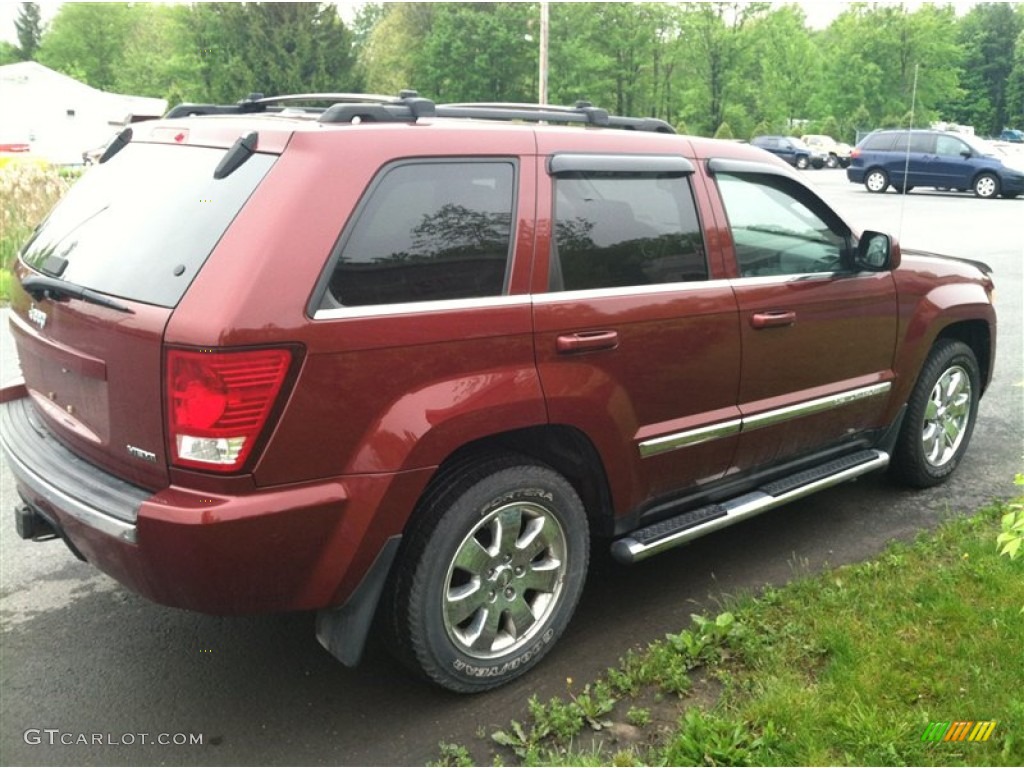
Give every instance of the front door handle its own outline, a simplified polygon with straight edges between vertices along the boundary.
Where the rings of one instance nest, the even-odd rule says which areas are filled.
[[[603,331],[589,331],[563,335],[559,335],[556,340],[556,349],[560,354],[609,349],[615,349],[618,345],[618,333],[612,329]]]
[[[751,318],[751,324],[754,329],[761,329],[773,327],[781,327],[794,325],[796,321],[796,313],[793,311],[783,311],[771,311],[763,313],[755,313]]]

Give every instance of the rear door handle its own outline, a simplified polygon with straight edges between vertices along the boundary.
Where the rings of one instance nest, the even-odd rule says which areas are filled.
[[[615,349],[618,345],[618,333],[612,329],[604,331],[589,331],[563,335],[559,335],[556,340],[556,350],[562,354],[608,349]]]
[[[796,313],[793,311],[783,311],[779,310],[753,314],[751,318],[751,324],[754,329],[761,329],[773,327],[781,327],[794,325],[796,321]]]

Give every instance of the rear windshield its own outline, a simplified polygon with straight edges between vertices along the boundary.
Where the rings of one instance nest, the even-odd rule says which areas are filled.
[[[130,144],[106,163],[89,170],[71,189],[22,250],[21,259],[33,268],[105,294],[165,307],[175,306],[235,216],[276,160],[274,155],[256,154],[225,178],[216,181],[212,174],[227,150],[189,146],[135,143]]]

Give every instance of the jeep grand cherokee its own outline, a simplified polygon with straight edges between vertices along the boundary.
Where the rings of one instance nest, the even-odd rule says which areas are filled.
[[[412,669],[450,690],[472,692],[503,684],[535,666],[565,629],[583,587],[592,541],[628,564],[845,480],[883,468],[917,488],[945,481],[964,455],[994,360],[993,283],[983,265],[903,250],[887,234],[855,231],[785,163],[751,146],[676,135],[661,121],[616,117],[586,104],[566,108],[513,105],[437,105],[408,91],[397,98],[356,96],[251,98],[237,105],[183,105],[162,120],[126,130],[34,233],[19,253],[11,319],[25,380],[3,392],[2,443],[18,483],[17,526],[23,538],[62,538],[71,550],[129,587],[163,604],[216,614],[316,610],[318,639],[341,662],[356,663],[372,630]]]

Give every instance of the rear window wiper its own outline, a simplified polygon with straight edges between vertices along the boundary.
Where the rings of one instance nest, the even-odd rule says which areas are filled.
[[[25,291],[38,301],[45,297],[55,300],[63,298],[74,298],[125,313],[135,313],[130,308],[118,302],[92,290],[67,281],[52,277],[37,275],[33,275],[23,279],[21,283]]]

